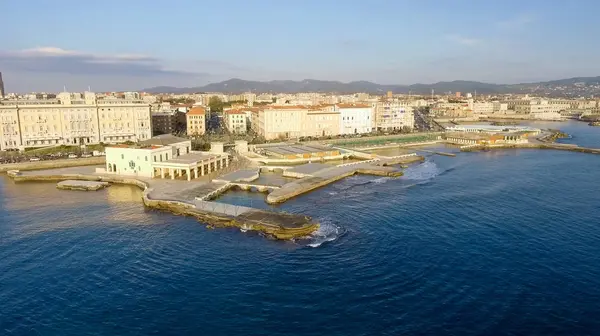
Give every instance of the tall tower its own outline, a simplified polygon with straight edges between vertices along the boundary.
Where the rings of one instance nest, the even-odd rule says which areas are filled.
[[[2,78],[2,74],[0,71],[0,98],[3,98],[5,95],[6,94],[5,91],[4,83]]]

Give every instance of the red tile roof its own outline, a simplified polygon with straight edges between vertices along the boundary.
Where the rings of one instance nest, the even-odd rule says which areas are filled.
[[[194,107],[188,111],[187,114],[190,115],[205,115],[205,109],[202,107]]]

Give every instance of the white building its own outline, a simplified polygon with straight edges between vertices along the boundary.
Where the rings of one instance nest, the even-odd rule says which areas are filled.
[[[245,134],[247,130],[247,113],[244,111],[236,109],[232,109],[224,111],[224,118],[225,126],[229,132],[237,134]]]
[[[371,133],[374,127],[374,115],[372,106],[365,104],[338,104],[337,106],[340,116],[340,128],[339,135],[350,134]]]
[[[229,160],[228,154],[222,152],[222,146],[220,151],[208,152],[191,151],[191,140],[168,135],[161,135],[142,142],[137,145],[118,145],[106,147],[106,173],[129,176],[152,178],[190,179],[198,178],[228,166]]]

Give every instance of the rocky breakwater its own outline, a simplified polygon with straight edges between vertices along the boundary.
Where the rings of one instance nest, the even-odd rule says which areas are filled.
[[[255,209],[236,214],[213,211],[206,207],[201,208],[197,206],[196,201],[177,197],[161,198],[160,193],[156,196],[153,188],[161,189],[160,180],[147,182],[136,179],[121,176],[95,175],[88,173],[65,173],[54,170],[46,170],[27,172],[21,172],[17,170],[7,171],[8,176],[16,182],[39,181],[63,181],[67,180],[109,182],[115,184],[123,184],[136,186],[143,190],[142,199],[144,206],[153,209],[171,212],[176,215],[190,216],[205,224],[210,228],[221,227],[235,227],[245,231],[249,230],[259,232],[272,238],[286,240],[306,237],[320,228],[318,224],[309,217],[298,215],[272,212]],[[187,182],[182,181],[183,185]]]
[[[550,130],[550,133],[543,136],[538,139],[541,141],[551,143],[555,142],[558,139],[564,138],[568,138],[571,136],[559,130]]]
[[[109,186],[109,182],[87,181],[71,180],[61,181],[61,182],[57,183],[57,188],[63,190],[91,191],[96,191],[105,188]]]

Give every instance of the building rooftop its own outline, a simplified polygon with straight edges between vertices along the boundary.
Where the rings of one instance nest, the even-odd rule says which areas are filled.
[[[190,141],[189,139],[173,136],[175,135],[167,134],[162,134],[164,135],[159,135],[147,140],[141,141],[140,144],[150,146],[164,146],[183,142]]]
[[[206,112],[204,108],[202,107],[194,107],[190,109],[187,114],[190,115],[205,115]]]
[[[187,164],[185,165],[193,164],[206,160],[216,158],[223,156],[218,154],[207,152],[201,152],[191,152],[187,154],[181,155],[166,161],[160,162],[154,162],[156,163],[179,164]]]
[[[337,104],[338,108],[370,108],[371,106],[372,105],[364,104]]]

